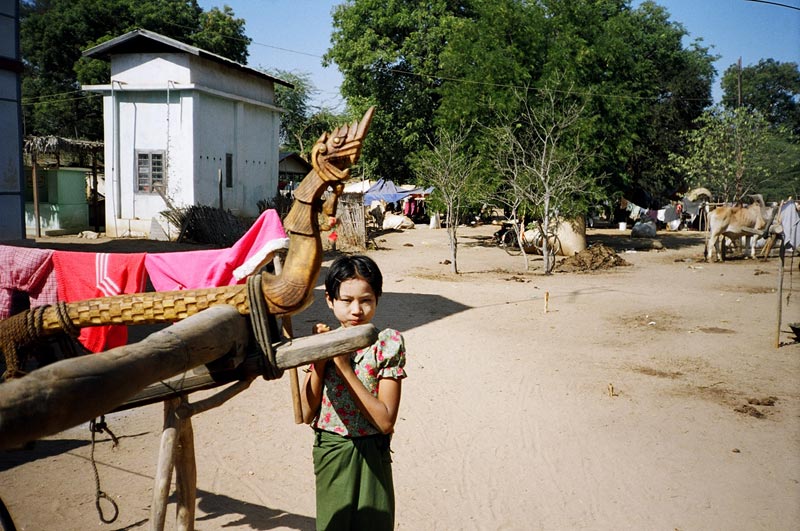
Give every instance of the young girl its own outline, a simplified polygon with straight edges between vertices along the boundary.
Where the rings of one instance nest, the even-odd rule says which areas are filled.
[[[390,451],[390,440],[398,414],[406,358],[403,338],[397,330],[384,329],[374,344],[358,351],[313,364],[308,372],[301,395],[306,423],[310,423],[315,431],[313,457],[316,480],[317,529],[390,530],[394,528],[394,495]],[[382,293],[382,275],[374,261],[366,256],[356,255],[338,257],[329,268],[325,283],[327,304],[342,327],[369,323],[375,314],[378,300]],[[322,323],[315,325],[314,333],[326,332],[330,329]]]

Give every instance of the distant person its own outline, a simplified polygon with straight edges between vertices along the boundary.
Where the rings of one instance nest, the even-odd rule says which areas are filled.
[[[390,450],[390,441],[398,415],[406,356],[403,337],[396,329],[384,329],[373,345],[355,352],[312,364],[308,370],[301,395],[304,409],[304,421],[315,429],[315,440],[312,452],[316,479],[316,525],[318,530],[344,529],[361,530],[394,530],[395,503]],[[376,263],[367,256],[356,255],[338,257],[330,267],[325,282],[327,304],[343,328],[370,323],[375,314],[378,301],[382,293],[382,275]],[[326,325],[318,322],[314,327],[313,333],[324,333],[331,329]]]

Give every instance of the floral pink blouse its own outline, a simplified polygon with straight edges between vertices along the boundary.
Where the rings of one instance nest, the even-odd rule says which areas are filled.
[[[332,432],[347,437],[361,437],[380,433],[378,429],[372,425],[360,411],[348,391],[342,378],[337,372],[333,363],[326,364],[320,410],[312,425],[316,429]],[[373,395],[377,397],[379,380],[383,378],[401,379],[406,377],[405,369],[406,355],[403,337],[396,329],[385,329],[379,333],[377,341],[372,345],[351,354],[351,364],[357,377]]]

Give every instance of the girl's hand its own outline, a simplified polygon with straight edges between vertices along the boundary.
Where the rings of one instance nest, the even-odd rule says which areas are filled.
[[[312,330],[312,334],[316,334],[328,332],[330,331],[330,327],[327,325],[323,323],[319,323],[315,324]]]

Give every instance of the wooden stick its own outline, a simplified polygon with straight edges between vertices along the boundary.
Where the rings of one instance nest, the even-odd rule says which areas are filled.
[[[296,366],[288,369],[290,379],[290,387],[292,399],[294,418],[296,424],[303,424],[303,416],[302,405],[300,397],[300,387],[298,375]],[[293,337],[293,330],[291,318],[288,314],[282,318],[282,333],[285,338],[291,340]],[[280,275],[283,267],[282,259],[280,254],[276,254],[273,263],[276,275]]]
[[[151,528],[155,531],[164,531],[166,511],[172,473],[174,466],[180,420],[175,413],[182,399],[174,398],[164,402],[164,426],[162,434],[156,471],[151,510]]]
[[[196,495],[196,479],[197,473],[194,446],[193,431],[191,418],[180,419],[179,443],[176,450],[175,468],[176,476],[176,496],[177,500],[176,517],[176,530],[181,531],[194,531]],[[186,403],[186,395],[180,398],[182,403]]]
[[[780,347],[780,338],[782,319],[782,296],[784,269],[785,247],[785,241],[781,237],[778,266],[778,278],[777,301],[777,325],[774,345],[776,349]]]
[[[292,399],[294,418],[296,424],[303,424],[303,414],[302,403],[300,397],[300,386],[298,374],[296,366],[288,369],[290,379],[290,386]],[[282,324],[284,336],[288,339],[292,339],[293,335],[291,317],[286,316],[282,320]]]
[[[155,382],[163,381],[221,357],[235,347],[246,344],[248,336],[247,320],[229,306],[216,306],[153,334],[141,342],[100,353],[63,360],[41,368],[24,377],[4,382],[0,387],[0,449],[19,447],[32,440],[54,434],[111,411]],[[378,332],[374,325],[367,324],[296,339],[276,349],[277,366],[286,369],[325,359],[371,345],[377,338]],[[150,398],[149,404],[180,393],[190,392],[182,378],[170,380],[173,389],[165,387],[172,395],[161,394],[157,399]],[[205,373],[205,389],[220,386],[211,374]]]

